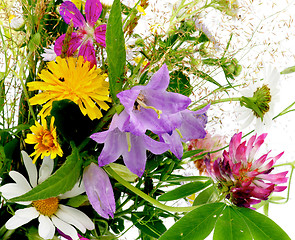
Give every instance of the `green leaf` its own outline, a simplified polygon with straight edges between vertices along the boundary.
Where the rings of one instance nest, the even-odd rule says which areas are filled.
[[[42,199],[46,199],[51,197],[55,197],[68,191],[72,189],[78,180],[80,176],[82,163],[82,159],[79,155],[77,148],[74,148],[72,154],[68,156],[64,164],[51,176],[46,180],[25,194],[21,196],[11,199],[11,201],[32,201]]]
[[[255,240],[265,240],[263,239],[272,240],[291,240],[291,238],[285,233],[281,227],[276,224],[276,223],[266,216],[255,211],[247,208],[238,208],[236,207],[235,209],[244,219],[252,235]]]
[[[222,88],[222,85],[220,84],[210,76],[208,74],[198,70],[196,72],[198,77],[200,77],[207,81],[208,81],[216,85],[221,88]]]
[[[108,60],[108,66],[110,89],[110,93],[112,98],[114,102],[118,102],[118,98],[116,96],[122,89],[123,82],[124,68],[126,60],[126,56],[124,34],[122,28],[122,22],[121,11],[120,0],[114,0],[110,13],[106,33],[106,48]]]
[[[155,217],[150,216],[143,212],[135,212],[137,213],[132,213],[131,219],[135,226],[142,231],[147,234],[153,237],[157,238],[166,231],[166,228],[162,221],[162,220],[159,219]]]
[[[295,72],[295,66],[291,66],[293,67],[289,67],[280,72],[280,74],[289,74]]]
[[[189,77],[185,75],[182,71],[175,71],[171,73],[170,74],[170,81],[168,89],[168,91],[174,92],[182,94],[186,96],[190,96],[192,92],[193,88],[190,83],[190,81]]]
[[[188,213],[177,222],[166,232],[158,239],[160,240],[202,240],[206,238],[210,233],[213,229],[218,218],[218,217],[226,206],[224,203],[211,203],[213,204],[208,204],[200,207]]]
[[[217,196],[218,197],[216,193],[215,188],[214,186],[211,186],[206,189],[198,194],[198,195],[195,199],[193,203],[193,206],[197,206],[205,204],[211,203],[217,200]]]
[[[205,188],[212,183],[210,182],[212,181],[207,181],[205,182],[192,182],[181,186],[171,191],[165,193],[158,198],[159,201],[169,201],[178,199],[186,197],[201,190]]]
[[[214,231],[213,240],[225,240],[223,239],[230,240],[252,240],[252,235],[250,232],[249,228],[246,223],[244,218],[239,215],[232,207],[228,206],[226,206],[226,207],[222,212],[219,217],[216,223],[215,229]],[[264,238],[267,239],[269,238]]]
[[[129,182],[135,182],[136,179],[138,179],[138,176],[130,171],[125,165],[114,163],[110,163],[109,165],[120,177]]]
[[[201,152],[203,152],[203,149],[196,149],[198,150],[193,150],[184,152],[182,159],[188,158],[193,156]]]
[[[211,177],[203,176],[182,176],[178,177],[172,176],[168,179],[164,181],[167,182],[177,182],[192,181],[196,181],[209,180],[210,178]]]
[[[36,50],[40,45],[41,40],[41,36],[39,32],[37,32],[30,40],[28,44],[28,48],[30,52],[32,52]]]
[[[67,206],[71,206],[76,208],[80,206],[87,201],[88,201],[88,199],[87,195],[78,195],[78,196],[70,198],[67,203]]]

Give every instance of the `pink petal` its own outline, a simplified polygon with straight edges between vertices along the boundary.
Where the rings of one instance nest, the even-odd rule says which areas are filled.
[[[96,42],[98,42],[101,46],[106,47],[106,29],[107,25],[105,24],[103,24],[99,26],[95,29],[94,34]]]
[[[66,1],[62,3],[60,7],[60,14],[63,18],[66,23],[68,24],[72,23],[70,22],[72,21],[75,28],[77,27],[81,27],[85,26],[86,23],[84,18],[82,14],[80,12],[75,5],[75,4],[70,1]]]
[[[87,0],[85,6],[85,10],[86,20],[88,24],[92,27],[94,26],[98,19],[101,14],[102,9],[102,5],[99,0]]]

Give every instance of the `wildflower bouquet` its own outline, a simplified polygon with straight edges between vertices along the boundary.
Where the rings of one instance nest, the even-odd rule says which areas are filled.
[[[82,1],[29,0],[19,2],[14,7],[22,13],[9,19],[0,29],[5,66],[1,74],[0,110],[1,114],[0,147],[1,206],[0,219],[1,224],[0,239],[119,239],[132,225],[138,229],[137,235],[129,235],[126,239],[205,239],[213,230],[213,239],[291,239],[273,220],[254,210],[263,206],[266,210],[270,203],[282,199],[271,195],[286,189],[288,171],[273,173],[277,161],[282,157],[283,153],[274,156],[269,152],[263,155],[257,153],[268,135],[260,132],[267,121],[272,121],[273,102],[278,92],[276,87],[280,74],[275,68],[269,68],[262,85],[245,87],[246,92],[236,97],[223,98],[240,86],[235,83],[243,68],[229,51],[230,39],[221,55],[217,53],[222,48],[200,19],[203,10],[211,8],[230,17],[235,16],[239,4],[235,1],[180,1],[169,10],[172,14],[166,31],[160,31],[159,27],[153,26],[147,35],[135,33],[136,28],[144,18],[150,2],[143,0],[135,2],[125,1],[88,0]],[[212,136],[206,126],[210,120],[210,107],[221,102],[238,102],[248,122],[256,119],[259,129],[246,141],[241,139],[248,136],[239,131],[232,136],[228,146],[223,137]],[[187,176],[185,169],[188,163],[194,163],[201,173]],[[219,69],[223,74],[223,80],[215,80],[211,69]],[[4,1],[1,5],[3,12],[9,13],[9,4]],[[167,223],[169,219],[177,222],[169,228]],[[199,89],[204,89],[205,95],[195,93]],[[285,114],[291,108],[287,108],[277,116]]]

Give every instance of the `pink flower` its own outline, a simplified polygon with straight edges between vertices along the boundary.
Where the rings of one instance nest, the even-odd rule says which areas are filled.
[[[221,151],[213,152],[221,148],[226,144],[225,140],[222,136],[218,135],[216,135],[212,136],[208,131],[204,139],[194,139],[190,141],[188,146],[188,150],[203,150],[203,151],[193,156],[195,157],[200,155],[206,152],[210,152],[210,157],[212,161],[214,161],[218,158],[222,156],[222,152]],[[204,158],[195,160],[194,163],[197,168],[201,174],[205,172],[206,172],[206,166],[204,162],[205,156]]]
[[[286,174],[289,172],[287,171],[275,174],[270,174],[274,168],[273,166],[280,157],[282,156],[283,152],[275,157],[268,157],[269,152],[256,159],[255,155],[263,143],[267,135],[268,134],[263,134],[257,137],[255,135],[251,137],[246,145],[246,141],[241,143],[242,132],[233,136],[229,145],[229,151],[224,150],[223,154],[223,158],[219,158],[211,165],[211,159],[205,159],[207,170],[212,177],[217,181],[220,192],[237,206],[249,208],[252,204],[256,204],[263,200],[267,200],[269,196],[272,192],[280,192],[286,189],[286,186],[276,186],[279,184],[287,182]]]
[[[83,56],[86,60],[91,62],[91,67],[96,65],[96,60],[95,51],[93,43],[94,40],[99,44],[104,47],[106,46],[105,41],[106,28],[106,24],[102,24],[95,28],[95,25],[99,18],[102,11],[102,6],[99,0],[86,0],[85,10],[86,20],[78,9],[75,4],[69,1],[62,2],[60,9],[60,13],[66,23],[70,25],[72,21],[74,27],[78,29],[72,33],[67,54],[69,56],[73,55],[75,51],[79,48],[78,56]],[[65,38],[65,33],[57,39],[55,43],[54,50],[57,56],[61,55],[62,51],[63,42]]]

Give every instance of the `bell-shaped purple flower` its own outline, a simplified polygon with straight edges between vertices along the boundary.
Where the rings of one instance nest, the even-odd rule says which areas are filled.
[[[203,139],[206,135],[205,126],[207,122],[207,117],[206,113],[210,106],[211,105],[207,105],[207,106],[197,111],[191,111],[187,109],[178,113],[173,115],[173,117],[180,119],[181,125],[175,130],[170,134],[167,133],[159,134],[161,141],[167,143],[171,152],[179,159],[181,159],[183,152],[183,147],[182,142],[186,142],[195,139]]]
[[[146,86],[138,85],[128,90],[122,91],[116,95],[124,106],[126,111],[129,116],[128,120],[123,127],[123,130],[138,136],[144,134],[146,130],[150,130],[156,134],[163,133],[167,133],[171,134],[173,130],[181,125],[180,118],[171,117],[171,115],[184,110],[187,108],[191,101],[189,98],[181,94],[166,91],[170,81],[168,67],[164,64],[153,76]]]
[[[85,188],[89,201],[98,214],[107,219],[111,216],[113,219],[116,206],[112,186],[109,178],[106,172],[97,165],[92,163],[84,169],[83,178]]]
[[[85,5],[85,9],[86,21],[81,13],[77,8],[74,3],[70,1],[66,1],[61,4],[60,9],[60,13],[66,23],[70,25],[72,21],[74,27],[78,29],[72,33],[67,54],[69,56],[73,55],[75,51],[79,48],[78,56],[84,56],[85,60],[90,61],[91,63],[91,67],[96,64],[96,59],[94,46],[92,41],[95,40],[99,44],[104,47],[106,46],[105,41],[106,28],[106,24],[103,24],[95,28],[95,25],[100,15],[102,10],[102,6],[99,0],[87,0]],[[55,43],[54,50],[57,56],[61,55],[62,51],[63,42],[65,38],[65,33],[57,39]]]
[[[131,133],[123,131],[123,126],[128,118],[128,113],[124,110],[120,115],[115,114],[108,130],[103,132],[99,132],[91,135],[91,138],[98,143],[104,143],[104,146],[98,158],[98,162],[99,166],[103,166],[115,161],[122,155],[124,163],[129,170],[140,177],[141,177],[145,169],[146,161],[147,157],[146,154],[146,150],[148,150],[155,154],[161,154],[168,150],[168,144],[154,140],[145,134],[138,136]]]

